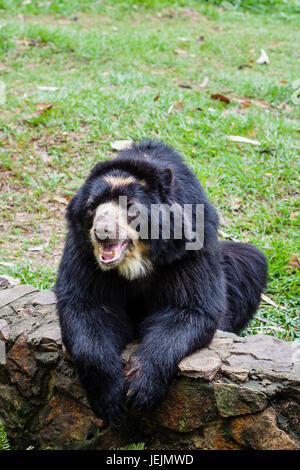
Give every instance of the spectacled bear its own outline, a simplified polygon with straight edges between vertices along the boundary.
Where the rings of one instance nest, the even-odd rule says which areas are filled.
[[[128,407],[147,409],[157,406],[164,398],[181,359],[195,351],[208,345],[217,329],[238,333],[255,313],[267,278],[267,263],[264,255],[251,244],[219,241],[217,232],[218,218],[216,211],[207,198],[199,181],[175,151],[162,143],[144,141],[123,151],[114,159],[97,163],[76,195],[71,199],[67,209],[68,232],[56,286],[57,304],[64,343],[75,364],[90,404],[96,416],[113,421]],[[130,223],[132,218],[124,211],[116,212],[120,196],[126,196],[129,207],[137,202],[144,207],[151,227],[150,210],[153,205],[165,204],[192,205],[202,204],[204,208],[203,245],[200,249],[186,249],[187,236],[183,235],[181,239],[174,237],[174,218],[171,217],[171,235],[143,238]],[[125,367],[120,356],[126,345],[136,339],[140,344]],[[193,228],[196,215],[193,211],[192,222]],[[126,237],[120,235],[126,227]],[[117,229],[113,233],[112,224]]]

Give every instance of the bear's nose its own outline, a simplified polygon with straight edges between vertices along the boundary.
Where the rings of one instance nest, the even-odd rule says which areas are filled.
[[[108,224],[101,224],[101,226],[95,227],[94,230],[94,234],[96,239],[101,242],[102,241],[103,241],[116,238],[116,230],[115,230]]]
[[[100,232],[109,233],[110,231],[109,225],[107,223],[106,225],[102,225],[101,230],[99,230]],[[96,229],[95,227],[94,232],[97,236],[97,228]]]

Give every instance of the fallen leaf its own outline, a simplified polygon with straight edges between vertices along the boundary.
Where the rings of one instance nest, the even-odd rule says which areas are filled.
[[[234,91],[232,89],[226,88],[220,88],[220,92],[223,93],[231,93]]]
[[[10,262],[8,262],[0,261],[0,264],[1,266],[12,267],[14,266],[14,263]],[[2,277],[4,276],[2,275],[1,275]]]
[[[192,87],[191,85],[182,83],[179,83],[178,86],[185,89],[191,89]]]
[[[175,55],[187,55],[187,51],[183,49],[175,49],[174,52]]]
[[[36,246],[28,248],[28,251],[33,252],[38,251],[42,251],[47,245],[48,244],[44,244],[42,245]]]
[[[245,110],[240,108],[237,106],[233,108],[232,107],[230,108],[224,109],[221,114],[221,117],[224,117],[228,115],[235,114],[244,114],[245,112]]]
[[[132,147],[133,141],[131,140],[118,140],[120,141],[115,141],[110,143],[111,148],[115,150],[120,151],[128,149]]]
[[[267,153],[271,153],[277,150],[276,149],[276,148],[266,148],[268,149],[264,149],[258,152],[261,154]]]
[[[290,112],[292,111],[292,107],[286,103],[286,101],[282,102],[278,107],[278,109],[283,110]]]
[[[174,110],[181,111],[182,109],[183,100],[179,100],[178,102],[174,103],[170,106],[168,110],[168,114],[172,114]]]
[[[238,198],[234,198],[232,201],[232,208],[233,210],[237,210],[240,209],[241,205],[242,199]]]
[[[227,139],[231,141],[244,143],[248,143],[254,145],[260,145],[262,144],[258,141],[246,138],[246,137],[239,136],[235,136],[229,135],[231,136],[226,136]]]
[[[271,299],[266,295],[265,294],[261,294],[261,299],[264,301],[277,308],[280,308],[278,304],[277,304]]]
[[[205,76],[203,80],[199,85],[200,88],[205,88],[209,82],[209,77]]]
[[[255,131],[251,129],[247,131],[247,135],[254,136],[255,137],[257,135]]]
[[[67,205],[68,203],[68,201],[66,200],[67,199],[59,196],[53,196],[53,200],[60,203],[61,204]]]
[[[46,91],[55,91],[61,89],[60,87],[46,86],[37,86],[38,91],[39,90]]]
[[[289,268],[290,266],[289,273],[289,274],[293,274],[294,273],[299,269],[300,265],[300,259],[299,255],[295,254],[292,254],[288,262]]]
[[[196,54],[189,54],[186,50],[182,49],[175,49],[174,52],[175,55],[182,55],[183,57],[190,58],[195,58],[196,56]]]
[[[43,112],[44,112],[52,108],[53,106],[53,104],[41,103],[36,103],[36,108],[37,106],[38,111]]]
[[[37,117],[42,114],[55,107],[56,107],[55,105],[51,104],[41,103],[37,103],[36,105],[37,111],[31,114],[25,116],[25,119],[29,119]]]
[[[235,102],[242,105],[244,107],[250,107],[252,104],[259,107],[266,109],[278,109],[274,106],[268,103],[252,99],[245,97],[240,97],[234,93],[232,93],[230,97],[231,101]],[[227,93],[231,93],[232,91],[228,90]],[[224,92],[226,91],[222,90],[220,91]]]
[[[211,98],[219,100],[226,103],[230,103],[231,102],[230,98],[224,95],[217,93],[215,94],[210,94]]]
[[[264,50],[265,49],[261,49],[259,58],[256,61],[257,64],[270,64],[270,61],[268,56]]]
[[[279,324],[271,320],[267,319],[265,319],[256,315],[255,314],[255,318],[260,321],[266,323],[272,322],[273,324],[278,326],[279,328]],[[270,327],[269,325],[268,328]]]
[[[240,240],[234,238],[230,235],[223,231],[219,229],[218,228],[218,232],[223,238],[228,239],[235,242],[240,242]]]
[[[242,64],[237,67],[240,71],[241,70],[245,68],[251,68],[252,66],[252,64],[250,63],[246,63],[248,64]]]
[[[161,95],[159,94],[161,93],[159,93],[155,96],[154,101],[158,101],[159,100]]]

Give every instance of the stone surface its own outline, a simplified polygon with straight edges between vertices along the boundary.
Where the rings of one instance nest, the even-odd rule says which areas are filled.
[[[48,305],[55,304],[56,302],[56,296],[54,292],[50,290],[46,290],[39,293],[38,293],[33,302],[33,305]]]
[[[214,391],[217,405],[220,415],[224,417],[241,415],[253,413],[264,409],[267,405],[267,397],[261,392],[249,387],[226,383],[218,382],[214,384]]]
[[[233,334],[218,331],[208,347],[191,355],[180,362],[178,372],[163,403],[155,410],[147,413],[129,412],[125,424],[116,429],[111,427],[93,415],[80,385],[70,357],[63,347],[53,291],[38,292],[33,286],[18,286],[10,288],[5,284],[0,289],[0,345],[2,349],[0,364],[0,419],[4,422],[13,448],[23,449],[32,444],[37,449],[101,449],[118,448],[133,442],[145,442],[148,449],[296,449],[300,441],[300,349],[299,342],[288,343],[263,335],[241,338]],[[133,343],[121,354],[125,363],[138,345]]]
[[[5,320],[0,318],[0,340],[5,341],[7,341],[9,337],[10,332],[10,328],[8,324]]]
[[[214,394],[213,386],[206,381],[198,380],[191,380],[186,377],[181,377],[175,379],[171,386],[168,394],[163,403],[154,411],[150,413],[160,425],[175,431],[186,432],[194,430],[207,423],[218,419],[218,411]]]
[[[236,366],[230,366],[222,365],[221,369],[222,373],[231,379],[238,382],[245,382],[248,380],[249,374],[249,370]]]
[[[231,422],[232,435],[236,442],[247,448],[248,447],[258,450],[297,450],[297,445],[286,433],[278,428],[276,422],[276,414],[274,408],[268,408],[268,409],[258,414],[235,418]]]
[[[220,370],[222,363],[221,359],[219,355],[213,351],[208,349],[203,349],[183,359],[178,366],[180,374],[181,373],[184,375],[195,378],[202,378],[206,379],[210,381],[214,379],[218,371]]]
[[[38,290],[32,286],[28,285],[20,285],[22,286],[17,286],[10,289],[5,289],[0,291],[0,308],[1,308],[30,293],[31,293]]]

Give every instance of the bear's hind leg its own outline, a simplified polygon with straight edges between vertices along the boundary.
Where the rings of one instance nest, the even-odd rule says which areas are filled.
[[[220,242],[222,258],[222,264],[226,280],[227,306],[227,313],[219,327],[220,329],[237,333],[244,328],[253,316],[259,305],[261,294],[267,282],[267,262],[264,254],[252,245],[244,243],[229,242]]]

